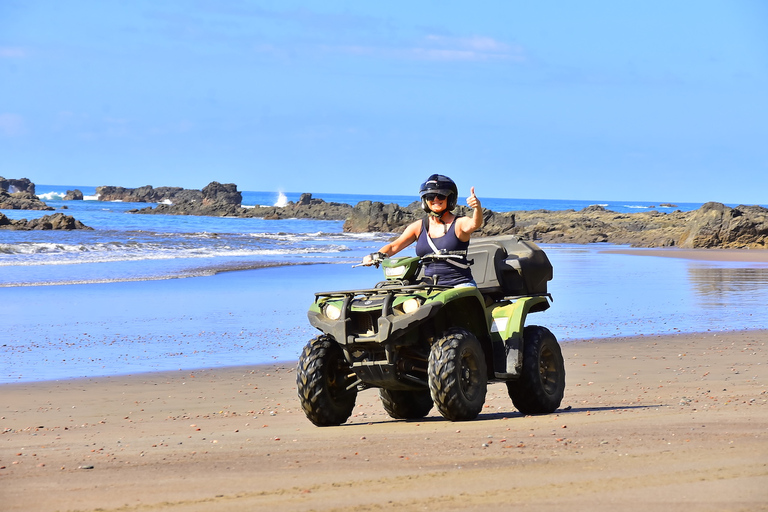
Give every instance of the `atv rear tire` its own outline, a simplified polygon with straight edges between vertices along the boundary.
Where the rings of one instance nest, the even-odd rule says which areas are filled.
[[[560,347],[555,337],[548,329],[538,326],[527,326],[524,330],[523,362],[521,375],[518,380],[507,382],[508,393],[518,411],[526,415],[546,414],[554,412],[560,405],[564,394],[565,384],[565,373],[564,362]]]
[[[435,405],[441,414],[447,419],[454,421],[472,420],[478,416],[484,404],[487,388],[487,368],[483,349],[475,336],[464,329],[452,328],[447,331],[444,336],[437,340],[431,348],[428,367],[428,380],[430,392]]]
[[[327,335],[320,335],[312,340],[305,346],[298,363],[296,379],[300,403],[308,419],[317,426],[331,426],[343,424],[350,417],[356,401],[357,389],[353,386],[348,389],[353,382],[350,377],[353,373],[340,348],[333,338]]]
[[[414,391],[400,390],[391,390],[381,388],[379,391],[381,402],[386,412],[394,419],[419,419],[425,417],[433,407],[432,399],[429,390]]]

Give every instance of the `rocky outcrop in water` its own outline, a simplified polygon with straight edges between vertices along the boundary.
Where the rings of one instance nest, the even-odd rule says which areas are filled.
[[[242,194],[237,189],[237,185],[233,184],[223,184],[215,181],[210,183],[202,189],[202,201],[203,205],[213,205],[217,204],[226,205],[240,205],[242,202]]]
[[[284,206],[280,207],[274,206],[259,206],[247,209],[243,216],[263,218],[271,220],[295,218],[323,220],[345,220],[352,210],[352,206],[344,203],[331,202],[327,202],[321,199],[313,198],[311,193],[303,193],[297,202],[289,202]]]
[[[73,189],[75,190],[67,190],[66,194],[62,200],[69,201],[84,200],[84,195],[82,191],[78,189]]]
[[[159,203],[165,201],[202,201],[203,196],[201,190],[196,190],[184,189],[180,187],[153,187],[148,185],[143,187],[133,188],[127,188],[116,186],[100,186],[96,188],[96,193],[100,201],[140,202],[155,203]]]
[[[522,238],[544,243],[563,243],[576,244],[607,243],[640,247],[723,248],[768,248],[768,222],[766,218],[767,209],[759,206],[742,206],[730,208],[718,203],[707,203],[696,211],[663,213],[653,210],[628,214],[611,211],[599,206],[591,206],[582,210],[553,211],[545,210],[505,212],[483,211],[484,224],[477,234],[483,236],[514,234]],[[343,230],[350,233],[369,232],[398,233],[408,224],[425,217],[418,201],[405,207],[377,202],[363,201],[354,206],[313,198],[311,194],[303,194],[298,202],[281,207],[258,206],[249,209],[226,201],[234,201],[231,188],[210,187],[209,197],[224,197],[222,201],[214,200],[160,204],[156,207],[130,211],[131,213],[227,216],[273,219],[299,218],[329,220],[344,220]],[[459,205],[454,213],[461,215],[471,215],[471,209]]]
[[[711,248],[715,247],[750,248],[768,248],[768,209],[758,206],[747,206],[741,205],[735,208],[731,208],[719,203],[709,202],[692,213],[679,240],[679,246],[687,248]]]
[[[25,210],[54,210],[54,208],[49,206],[32,193],[25,191],[10,193],[4,190],[0,190],[0,209]]]
[[[103,186],[97,187],[96,192],[100,201],[142,202],[151,203],[171,203],[158,206],[179,206],[177,214],[188,215],[216,215],[215,210],[219,208],[226,210],[228,206],[239,206],[242,201],[242,196],[235,184],[223,184],[213,181],[201,190],[185,189],[178,187],[159,187],[155,188],[149,185],[137,188],[128,188],[112,186]],[[164,208],[165,211],[156,213],[172,213],[176,208]],[[197,208],[200,213],[194,213]],[[147,213],[143,209],[140,213]]]
[[[768,209],[758,206],[727,207],[719,203],[707,203],[696,211],[663,213],[654,210],[628,214],[614,212],[599,206],[591,206],[580,211],[554,211],[542,210],[499,213],[484,209],[484,224],[477,234],[481,236],[492,236],[502,234],[514,234],[522,238],[544,243],[563,243],[576,244],[607,243],[640,247],[723,248],[745,248],[768,249]],[[363,232],[367,231],[400,232],[408,224],[424,216],[417,202],[405,208],[393,204],[386,205],[364,201],[356,205],[344,225],[344,232]],[[467,207],[458,207],[455,213],[465,215],[472,214]]]
[[[261,218],[272,220],[299,218],[321,220],[345,220],[353,207],[343,203],[327,202],[321,199],[312,198],[312,194],[304,193],[298,202],[289,202],[283,207],[269,206],[243,207],[238,204],[230,204],[213,198],[232,197],[230,192],[213,191],[219,189],[212,189],[209,200],[197,202],[183,202],[172,204],[159,204],[155,207],[131,210],[127,213],[148,214],[190,215],[223,216],[250,218]]]
[[[0,190],[3,191],[8,192],[9,194],[21,192],[27,192],[33,195],[36,193],[35,184],[27,178],[15,179],[7,179],[1,176],[0,177]]]
[[[45,215],[40,218],[29,220],[24,219],[12,220],[0,212],[0,229],[11,230],[72,230],[81,229],[90,230],[93,229],[85,225],[71,216],[68,216],[62,213],[56,213],[52,215]]]

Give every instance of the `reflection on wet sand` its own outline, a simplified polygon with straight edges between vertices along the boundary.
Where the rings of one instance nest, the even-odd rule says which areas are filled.
[[[768,323],[765,305],[768,301],[768,251],[742,251],[609,248],[605,246],[574,246],[565,244],[544,246],[555,269],[555,277],[549,285],[555,301],[545,318],[531,318],[532,322],[544,322],[564,340],[585,339],[623,335],[652,335],[675,332],[698,332],[764,328]]]
[[[730,268],[703,266],[697,264],[688,267],[688,275],[693,291],[701,302],[701,308],[721,308],[738,301],[742,303],[753,303],[757,306],[764,307],[766,303],[766,292],[768,288],[768,268]]]
[[[636,255],[685,259],[704,261],[737,262],[759,262],[768,263],[768,250],[752,249],[691,249],[669,248],[620,248],[618,249],[604,249],[599,252],[606,254],[615,254]]]

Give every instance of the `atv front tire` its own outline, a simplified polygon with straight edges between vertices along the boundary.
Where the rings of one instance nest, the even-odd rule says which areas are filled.
[[[484,404],[487,388],[487,368],[483,349],[476,337],[464,329],[452,327],[442,337],[435,342],[430,351],[428,367],[428,380],[431,396],[439,412],[447,419],[454,421],[472,420],[478,416]]]
[[[354,375],[339,346],[331,336],[321,335],[312,340],[305,346],[298,363],[296,379],[300,403],[308,419],[317,426],[331,426],[343,424],[350,416],[355,404],[357,393],[356,386],[349,387],[354,381],[349,377]]]
[[[386,412],[394,419],[419,419],[425,417],[433,407],[432,399],[429,390],[416,391],[400,390],[391,390],[381,388],[379,392],[382,404]]]
[[[508,393],[516,409],[523,414],[527,415],[546,414],[554,412],[560,405],[564,394],[565,384],[565,373],[564,362],[560,347],[555,337],[548,329],[538,326],[527,326],[524,330],[523,362],[521,375],[518,380],[507,382]]]

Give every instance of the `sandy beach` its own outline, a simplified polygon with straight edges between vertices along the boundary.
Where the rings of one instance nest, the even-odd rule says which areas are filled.
[[[297,402],[292,364],[3,385],[0,419],[0,502],[4,511],[132,510],[206,511],[211,510],[505,510],[522,505],[527,510],[559,510],[566,506],[582,510],[768,510],[768,330],[607,339],[564,344],[568,385],[562,408],[552,415],[525,417],[515,411],[502,383],[490,385],[485,410],[476,421],[451,423],[434,411],[421,421],[395,421],[385,414],[375,389],[360,393],[353,417],[342,427],[316,428],[306,419]]]

